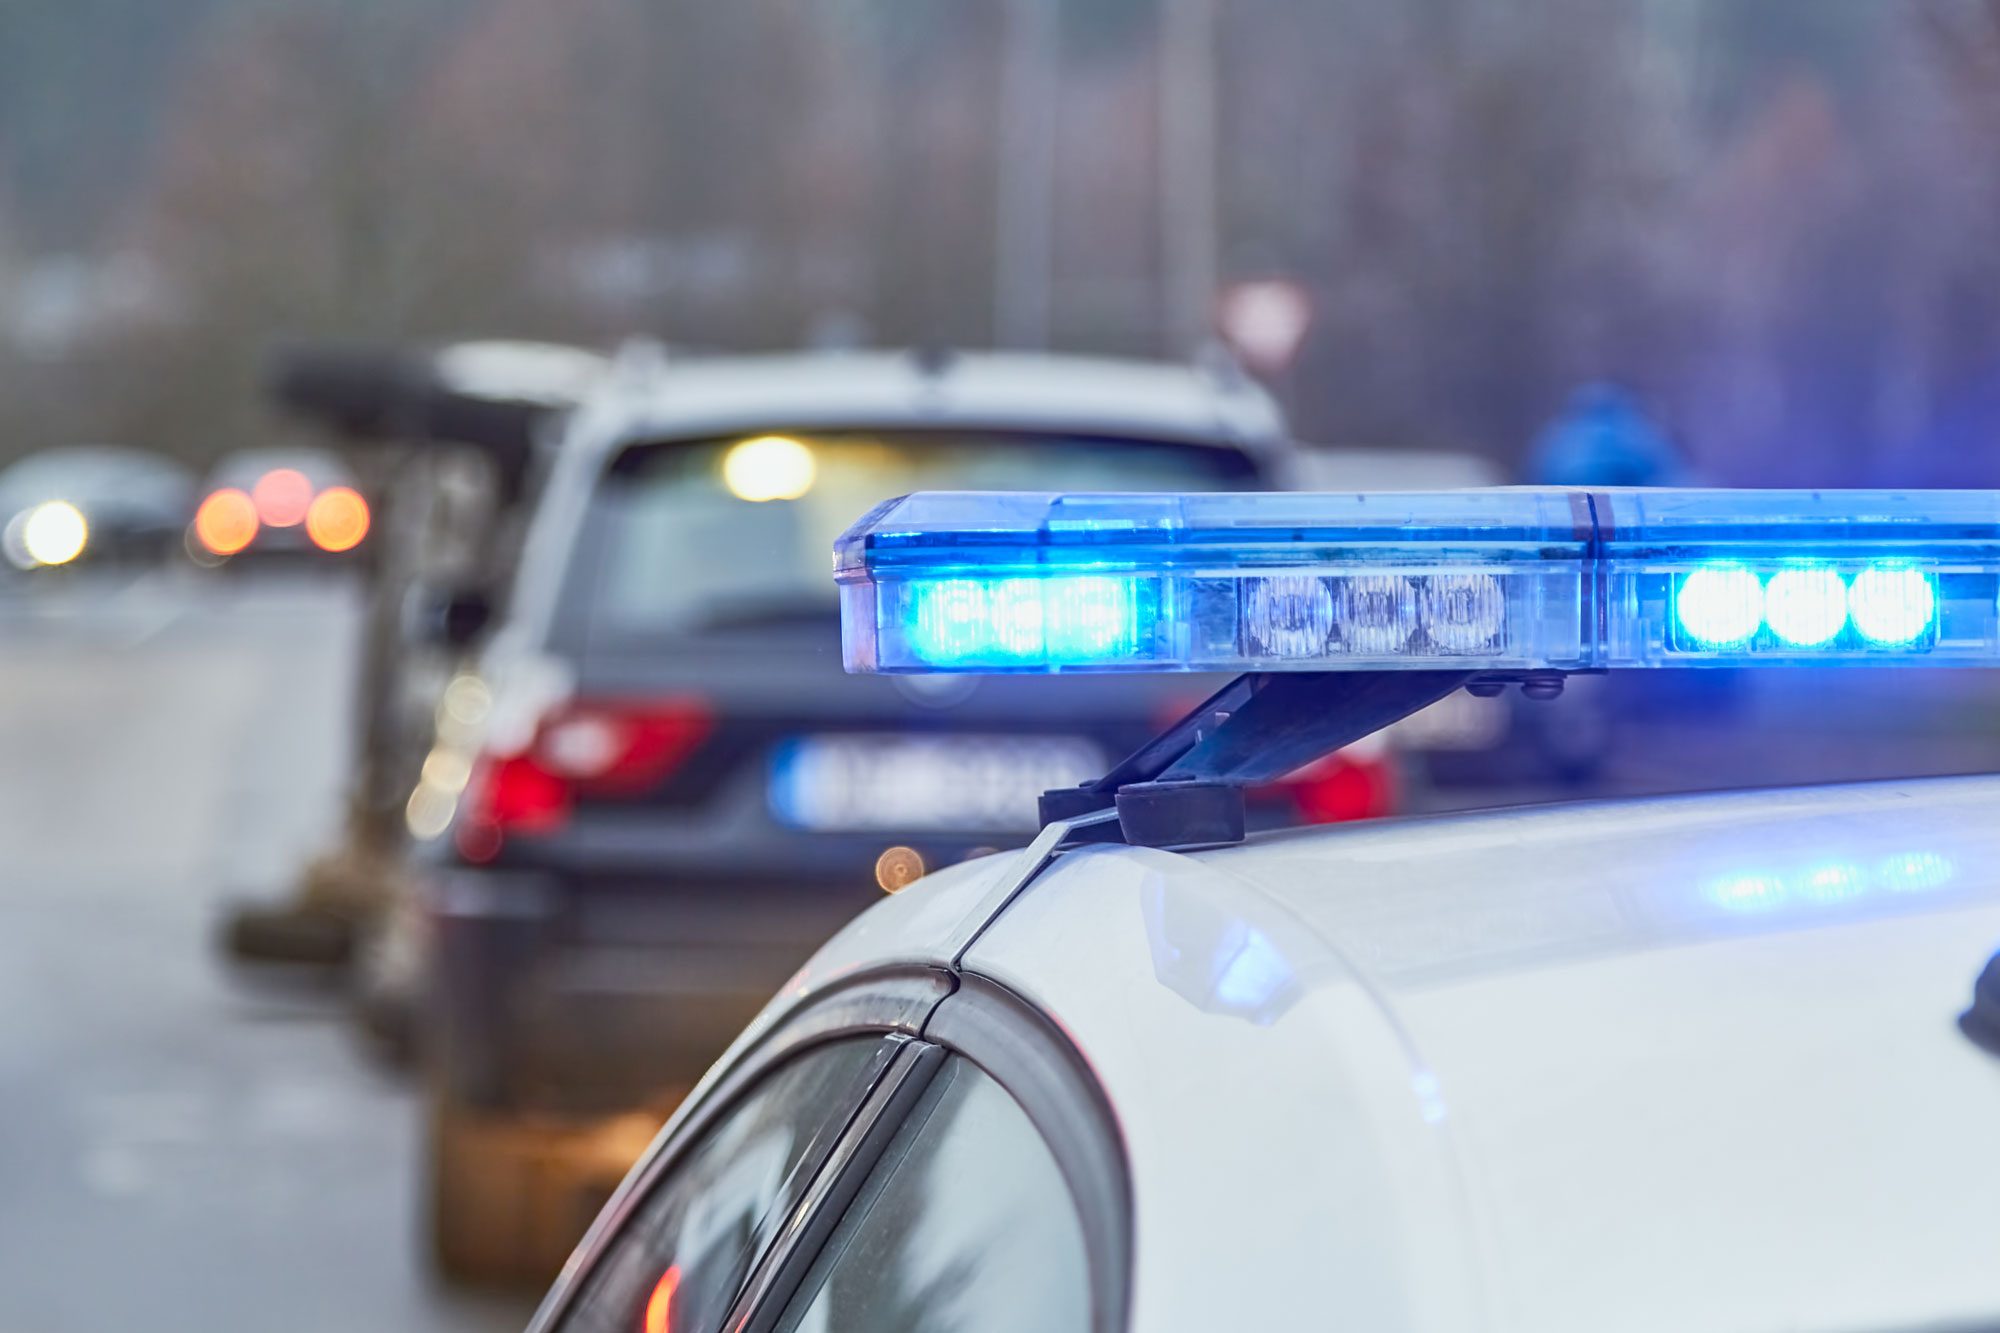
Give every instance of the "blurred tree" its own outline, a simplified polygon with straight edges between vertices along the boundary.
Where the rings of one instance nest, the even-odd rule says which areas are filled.
[[[1039,227],[1027,271],[1049,271],[1045,322],[1057,347],[1147,353],[1174,350],[1208,280],[1284,273],[1312,290],[1317,316],[1295,371],[1296,413],[1308,434],[1340,441],[1461,443],[1510,460],[1577,383],[1608,376],[1645,392],[1717,480],[1894,480],[1967,452],[2000,341],[2000,43],[1992,0],[1768,0],[1533,1],[1500,9],[1472,0],[1216,0],[1211,40],[1162,44],[1164,0],[1064,3],[1036,84],[1054,128],[1051,168],[1029,170],[1004,134],[1008,5],[944,6],[893,0],[174,0],[0,0],[0,242],[0,385],[6,452],[83,435],[120,436],[201,457],[269,431],[248,390],[259,347],[274,331],[608,339],[638,331],[708,346],[781,346],[824,334],[981,345],[994,333],[1002,193]],[[1167,179],[1213,124],[1215,227],[1174,228],[1207,168]],[[1214,73],[1214,116],[1185,96],[1189,70]]]
[[[1671,89],[1647,70],[1637,11],[1565,0],[1509,9],[1503,18],[1484,5],[1443,0],[1398,8],[1258,0],[1232,10],[1225,103],[1233,109],[1224,158],[1225,233],[1250,268],[1297,271],[1318,291],[1320,313],[1299,365],[1301,425],[1313,435],[1339,440],[1461,442],[1505,458],[1515,456],[1534,427],[1578,380],[1607,376],[1651,387],[1668,375],[1677,344],[1667,205],[1684,168]]]

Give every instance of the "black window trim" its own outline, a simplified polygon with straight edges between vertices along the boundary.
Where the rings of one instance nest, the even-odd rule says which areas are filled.
[[[857,1150],[839,1159],[841,1175],[816,1197],[811,1193],[752,1277],[723,1327],[729,1333],[768,1333],[775,1328],[875,1164],[920,1100],[947,1052],[958,1055],[993,1079],[1024,1110],[1065,1180],[1084,1235],[1093,1333],[1124,1333],[1129,1323],[1132,1213],[1128,1159],[1114,1113],[1083,1057],[1057,1027],[1025,1000],[996,981],[977,974],[963,974],[958,988],[932,1011],[919,1040],[904,1055],[906,1074],[879,1116],[850,1126]]]
[[[1083,1231],[1092,1301],[1093,1333],[1123,1333],[1128,1324],[1132,1267],[1132,1201],[1128,1154],[1114,1111],[1083,1055],[1050,1019],[1002,983],[973,972],[961,975],[959,988],[930,1014],[923,1037],[961,1055],[994,1079],[1022,1108],[1051,1153],[1068,1186]]]
[[[710,1092],[703,1093],[685,1117],[672,1122],[623,1181],[577,1247],[529,1323],[527,1333],[548,1333],[557,1328],[633,1213],[711,1127],[731,1113],[771,1070],[812,1048],[845,1039],[873,1036],[883,1039],[873,1080],[855,1116],[834,1138],[826,1167],[838,1166],[859,1121],[902,1065],[898,1058],[915,1040],[932,1011],[955,988],[951,974],[936,968],[908,967],[857,974],[775,1023],[764,1036],[737,1055]],[[781,1247],[798,1219],[795,1208],[780,1231],[773,1248]],[[819,1182],[809,1185],[807,1199]]]
[[[694,1144],[775,1066],[813,1046],[855,1036],[881,1035],[888,1055],[861,1104],[837,1137],[825,1161],[751,1272],[723,1327],[729,1333],[770,1333],[874,1167],[951,1052],[982,1070],[1021,1106],[1061,1170],[1084,1233],[1093,1333],[1126,1333],[1132,1273],[1132,1208],[1128,1157],[1116,1116],[1083,1056],[1053,1022],[1002,983],[979,974],[910,967],[858,975],[777,1022],[763,1038],[741,1054],[686,1118],[675,1123],[628,1177],[584,1239],[529,1325],[528,1333],[551,1333],[636,1208]]]
[[[889,1077],[878,1084],[863,1112],[850,1124],[848,1133],[775,1240],[764,1260],[754,1269],[723,1324],[728,1333],[750,1333],[771,1328],[782,1315],[851,1205],[857,1200],[869,1176],[924,1095],[947,1056],[942,1048],[913,1038],[903,1050]]]

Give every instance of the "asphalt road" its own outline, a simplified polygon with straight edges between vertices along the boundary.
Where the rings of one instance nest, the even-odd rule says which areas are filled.
[[[414,1238],[417,1120],[410,1092],[363,1058],[332,995],[235,975],[213,948],[220,912],[232,898],[273,894],[331,833],[337,816],[358,602],[344,585],[198,576],[0,592],[0,1333],[106,1333],[133,1329],[260,1333],[465,1332],[522,1328],[525,1303],[452,1297],[426,1282]]]

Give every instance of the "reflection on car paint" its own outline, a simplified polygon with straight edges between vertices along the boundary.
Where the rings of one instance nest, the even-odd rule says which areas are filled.
[[[1856,862],[1832,860],[1811,865],[1791,875],[1761,870],[1729,873],[1711,880],[1702,890],[1703,899],[1730,914],[1770,913],[1785,908],[1827,908],[1888,894],[1922,894],[1946,887],[1955,877],[1956,867],[1950,859],[1933,852],[1913,851],[1884,857],[1869,867]]]
[[[1242,1018],[1263,1027],[1276,1020],[1305,994],[1294,966],[1267,932],[1213,901],[1184,892],[1170,892],[1161,880],[1151,877],[1143,888],[1143,909],[1155,974],[1164,985],[1205,1012]]]

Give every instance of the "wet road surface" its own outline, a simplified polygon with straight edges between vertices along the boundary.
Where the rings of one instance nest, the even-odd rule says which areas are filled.
[[[223,907],[238,897],[274,896],[335,828],[347,741],[347,693],[360,605],[348,586],[320,581],[204,577],[189,571],[123,584],[87,583],[0,593],[0,1329],[10,1333],[87,1333],[129,1329],[333,1333],[404,1329],[467,1333],[521,1328],[529,1307],[519,1300],[461,1298],[435,1290],[423,1274],[414,1237],[417,1120],[410,1090],[362,1056],[335,996],[298,984],[243,977],[221,962],[214,945]]]

